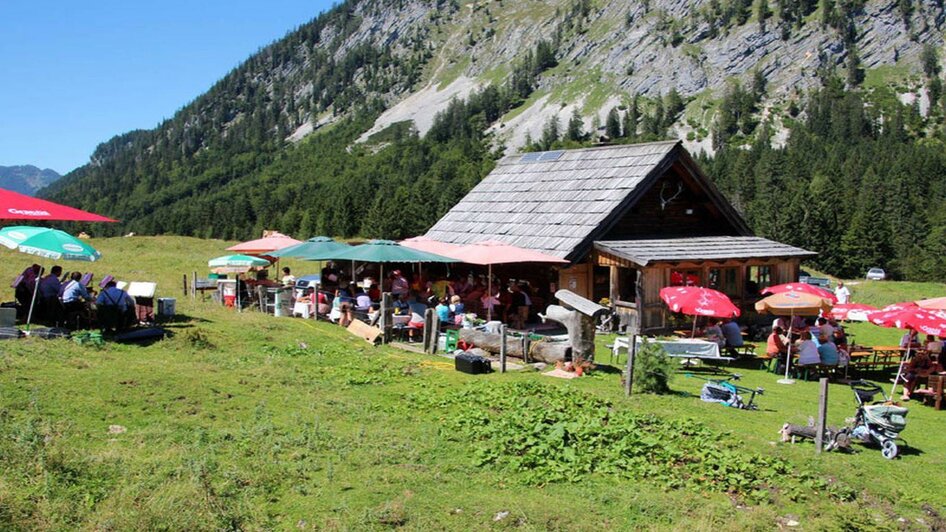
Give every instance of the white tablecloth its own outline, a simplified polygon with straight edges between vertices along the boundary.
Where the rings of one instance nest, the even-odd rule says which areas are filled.
[[[647,340],[650,342],[655,342],[660,344],[670,356],[680,358],[722,358],[718,344],[704,340],[698,339],[689,339],[684,338],[672,340]],[[629,337],[616,337],[612,348],[616,355],[620,349],[628,349],[629,345]],[[637,337],[638,350],[642,343],[642,337]]]

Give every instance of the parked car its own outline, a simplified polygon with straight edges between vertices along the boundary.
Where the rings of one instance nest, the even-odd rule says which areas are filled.
[[[809,276],[802,282],[825,289],[830,289],[831,284],[830,279],[818,277],[811,277]]]
[[[884,270],[881,268],[874,267],[869,269],[866,275],[866,280],[885,280],[886,274]]]

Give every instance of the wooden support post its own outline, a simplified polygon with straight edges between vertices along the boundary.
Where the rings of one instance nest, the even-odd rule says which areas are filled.
[[[634,362],[636,354],[636,333],[629,336],[628,357],[626,368],[625,389],[625,395],[630,396],[632,392],[632,386],[634,366]]]
[[[611,303],[612,310],[620,297],[619,286],[620,281],[619,266],[610,265],[609,288],[609,299]]]
[[[816,423],[815,450],[818,455],[823,451],[827,411],[828,387],[829,378],[823,377],[819,379],[820,391],[818,417]]]
[[[500,370],[501,374],[506,372],[507,341],[506,338],[506,328],[505,324],[501,324],[500,327]]]
[[[267,300],[267,296],[266,287],[262,286],[257,286],[256,288],[258,303],[259,301],[260,312],[265,314],[267,310],[266,308]],[[239,291],[239,284],[238,289]]]
[[[382,345],[383,345],[391,341],[393,329],[393,315],[394,311],[391,293],[384,292],[382,295],[380,311],[380,327],[382,331]]]
[[[436,354],[438,350],[440,331],[440,322],[439,315],[432,309],[430,309],[432,314],[431,320],[432,322],[430,337],[430,347],[429,354]]]
[[[183,274],[183,296],[185,297],[189,295],[188,288],[188,276],[185,274]]]
[[[192,274],[191,293],[192,298],[196,298],[197,290],[197,272],[193,270]],[[203,292],[201,292],[202,296],[202,300],[203,298]]]
[[[527,364],[532,362],[530,358],[529,353],[531,346],[531,340],[527,332],[526,335],[522,337],[523,361]]]

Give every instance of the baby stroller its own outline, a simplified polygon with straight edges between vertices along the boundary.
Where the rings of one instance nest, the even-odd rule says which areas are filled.
[[[851,438],[866,443],[874,443],[880,445],[882,454],[886,459],[894,459],[898,454],[899,450],[896,441],[906,425],[907,408],[889,404],[889,397],[885,394],[880,386],[864,381],[859,380],[850,383],[858,404],[853,427],[849,430]],[[884,401],[873,401],[877,393],[883,397]]]

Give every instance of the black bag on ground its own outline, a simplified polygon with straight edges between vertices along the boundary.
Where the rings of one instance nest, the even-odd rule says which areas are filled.
[[[470,374],[482,374],[491,372],[491,361],[484,357],[466,352],[459,354],[455,356],[455,370]]]
[[[31,336],[47,339],[63,338],[67,338],[71,337],[71,331],[67,329],[56,327],[51,327],[49,328],[33,329],[30,333]]]
[[[15,327],[2,327],[0,330],[0,340],[11,339],[15,339],[24,336],[21,330]]]
[[[121,343],[130,343],[145,344],[160,340],[171,335],[170,331],[159,327],[151,327],[147,328],[134,329],[116,334],[111,339],[116,342]]]

